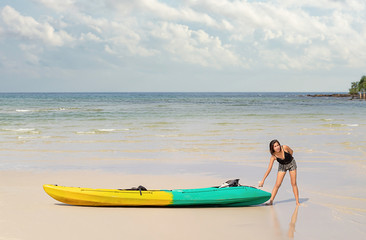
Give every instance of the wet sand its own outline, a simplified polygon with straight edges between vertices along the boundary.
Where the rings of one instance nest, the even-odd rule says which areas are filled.
[[[312,191],[305,186],[300,189],[300,200],[303,204],[296,208],[288,178],[283,184],[273,206],[263,206],[228,208],[127,208],[81,207],[65,205],[54,200],[45,193],[42,188],[42,184],[56,184],[70,186],[101,188],[126,188],[139,185],[143,185],[150,189],[163,189],[205,187],[219,184],[227,180],[210,176],[200,175],[130,175],[97,171],[0,171],[0,239],[112,239],[240,239],[364,239],[366,235],[364,228],[366,212],[366,201],[362,198],[348,198],[337,195],[331,197],[342,203],[327,201],[330,197]],[[272,183],[268,183],[264,190],[271,191]]]

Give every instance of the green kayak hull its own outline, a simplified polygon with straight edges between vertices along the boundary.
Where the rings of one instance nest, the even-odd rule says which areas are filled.
[[[253,187],[245,186],[239,186],[235,187],[219,188],[213,187],[209,188],[189,189],[175,190],[171,190],[173,197],[172,206],[192,206],[196,205],[203,206],[246,206],[262,204],[263,203],[270,199],[271,195],[270,193]]]

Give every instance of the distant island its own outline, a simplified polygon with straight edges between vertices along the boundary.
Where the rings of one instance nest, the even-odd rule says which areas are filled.
[[[334,94],[309,94],[306,96],[313,97],[338,97],[336,98],[345,97],[351,97],[351,99],[365,99],[366,101],[366,77],[365,75],[361,77],[360,81],[351,83],[351,87],[348,94],[332,93]]]
[[[309,94],[306,96],[313,97],[352,97],[352,95],[350,94],[346,94],[335,93],[331,94]]]

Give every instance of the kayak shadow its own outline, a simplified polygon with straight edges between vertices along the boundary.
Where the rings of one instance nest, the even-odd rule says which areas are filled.
[[[64,207],[72,207],[79,208],[77,207],[88,208],[119,208],[124,209],[122,208],[129,209],[150,209],[148,208],[155,209],[206,209],[213,208],[217,209],[234,208],[250,208],[264,206],[266,205],[262,204],[258,205],[242,206],[227,206],[207,205],[187,206],[89,206],[75,205],[71,205],[63,203],[56,203],[53,205]]]

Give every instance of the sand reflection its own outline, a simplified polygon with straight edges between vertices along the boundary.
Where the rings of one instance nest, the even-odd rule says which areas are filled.
[[[296,206],[291,217],[291,218],[288,229],[287,235],[288,239],[294,239],[296,223],[298,216],[298,212],[299,206]],[[281,228],[280,222],[278,218],[277,214],[274,208],[274,206],[271,206],[271,210],[273,219],[274,227],[276,236],[277,236],[282,239],[285,238],[285,234],[283,232]]]
[[[298,214],[298,210],[299,206],[297,205],[295,208],[295,209],[292,215],[291,220],[289,225],[288,236],[290,239],[294,239],[295,226],[296,224]]]

